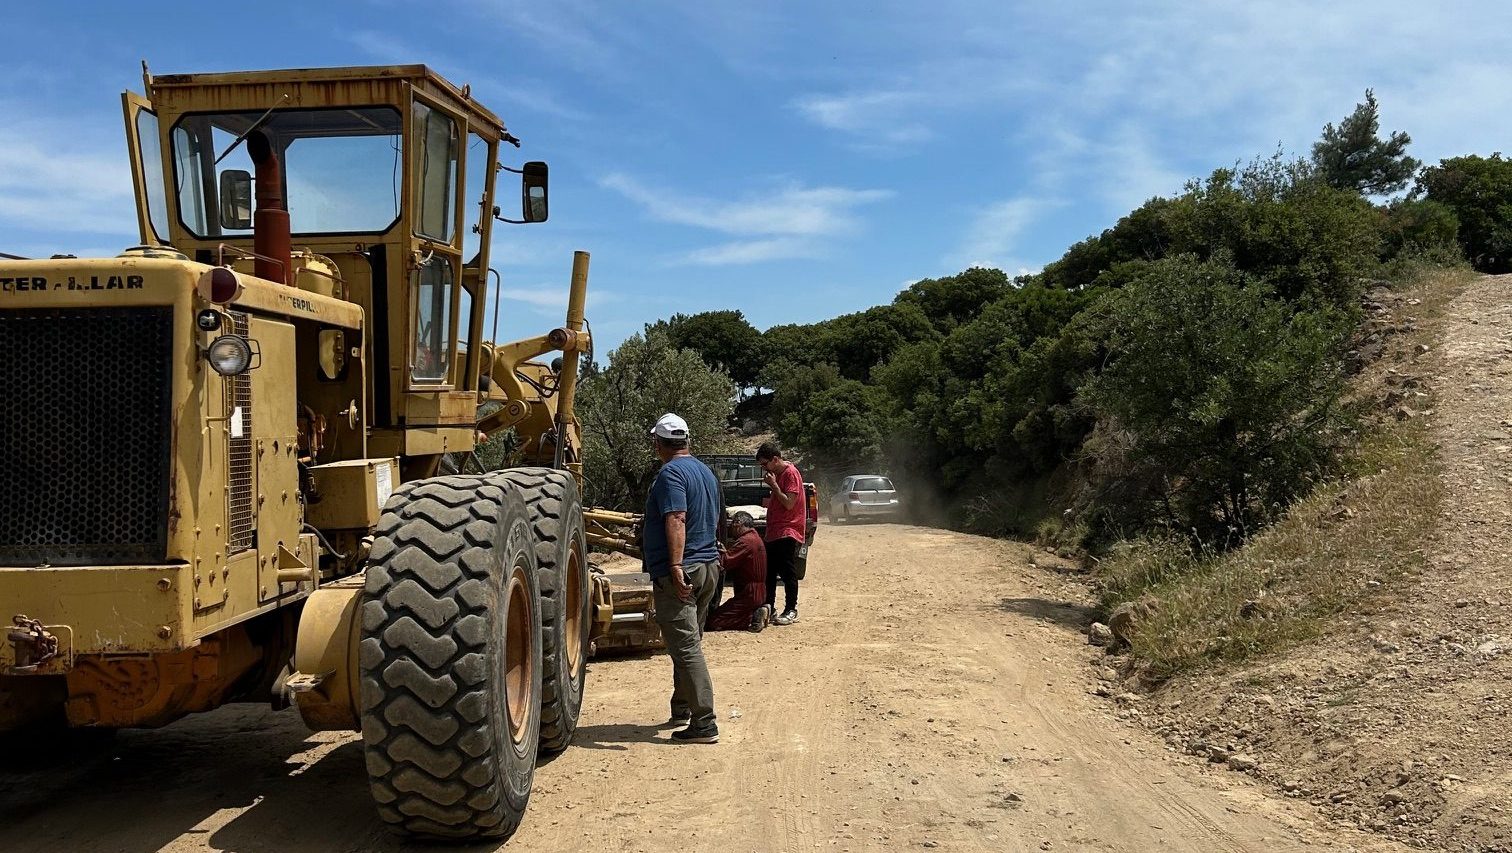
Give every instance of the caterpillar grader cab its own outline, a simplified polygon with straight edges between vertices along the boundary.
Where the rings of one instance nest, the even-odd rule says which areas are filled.
[[[153,76],[144,69],[145,96],[122,97],[141,244],[113,258],[0,259],[0,453],[10,472],[0,506],[0,732],[54,719],[73,727],[153,727],[233,701],[294,705],[311,728],[361,731],[369,783],[381,817],[401,833],[446,839],[509,835],[522,819],[537,755],[565,748],[577,724],[590,641],[612,623],[608,584],[588,569],[588,539],[629,543],[628,517],[584,512],[579,499],[580,440],[572,405],[580,359],[591,344],[584,318],[588,255],[575,255],[564,325],[534,338],[495,345],[484,327],[494,222],[540,222],[548,217],[546,164],[505,165],[518,141],[472,94],[419,65]],[[512,429],[523,467],[465,474],[479,440]]]

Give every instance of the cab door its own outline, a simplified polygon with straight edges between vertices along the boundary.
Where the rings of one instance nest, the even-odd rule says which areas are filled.
[[[135,196],[137,216],[141,241],[145,245],[164,245],[169,243],[168,228],[167,183],[165,179],[162,139],[157,115],[148,99],[128,91],[122,94],[124,123]]]

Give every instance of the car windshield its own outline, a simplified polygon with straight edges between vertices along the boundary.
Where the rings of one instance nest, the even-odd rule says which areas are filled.
[[[855,488],[856,491],[891,491],[893,487],[890,481],[885,478],[864,478],[857,481]]]
[[[232,169],[256,175],[245,141],[232,147],[242,135],[254,129],[267,135],[282,161],[291,232],[295,234],[348,233],[380,233],[391,227],[398,217],[402,180],[400,111],[389,107],[297,109],[186,115],[175,124],[171,133],[174,185],[183,224],[196,237],[247,236],[252,230],[223,220],[220,199],[221,176]]]

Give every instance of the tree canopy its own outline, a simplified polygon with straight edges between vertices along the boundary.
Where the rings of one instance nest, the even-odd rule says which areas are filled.
[[[1331,186],[1368,195],[1388,195],[1406,187],[1420,166],[1419,162],[1405,153],[1412,138],[1404,131],[1393,132],[1385,140],[1379,137],[1378,104],[1372,90],[1366,89],[1366,100],[1336,126],[1330,122],[1324,127],[1321,139],[1313,145],[1312,161],[1324,181]]]
[[[1512,272],[1512,160],[1504,159],[1499,152],[1486,157],[1472,155],[1445,159],[1436,166],[1426,168],[1419,178],[1417,192],[1423,199],[1443,205],[1457,220],[1459,241],[1465,254],[1478,270],[1494,273]]]
[[[643,335],[632,335],[610,354],[607,368],[592,371],[581,381],[575,403],[584,438],[584,463],[587,497],[589,504],[621,509],[640,509],[655,473],[656,463],[649,436],[650,426],[664,413],[675,412],[688,422],[692,444],[697,452],[720,452],[726,449],[725,427],[733,410],[734,386],[726,372],[710,369],[695,351],[675,347],[664,329],[654,329]]]
[[[716,310],[687,315],[678,313],[665,322],[665,329],[671,346],[696,352],[710,367],[723,370],[738,384],[745,387],[754,386],[762,363],[761,348],[761,333],[747,321],[740,310]]]

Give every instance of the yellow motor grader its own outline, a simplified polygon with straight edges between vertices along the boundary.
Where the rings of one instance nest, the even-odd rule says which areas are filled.
[[[588,566],[589,539],[629,549],[631,516],[583,511],[579,433],[572,406],[579,365],[592,343],[584,318],[588,255],[574,256],[565,325],[533,339],[494,345],[485,324],[492,222],[539,222],[548,218],[546,164],[502,165],[500,146],[520,144],[490,110],[422,65],[152,76],[144,69],[145,97],[122,96],[141,244],[113,258],[0,259],[0,452],[9,474],[0,496],[0,618],[9,623],[0,648],[0,732],[54,719],[73,727],[153,727],[234,701],[293,704],[311,728],[361,731],[371,789],[382,818],[404,835],[451,838],[510,835],[522,819],[538,754],[566,748],[577,722],[590,643],[613,623],[609,584]],[[464,474],[480,440],[511,429],[523,467]],[[519,218],[501,215],[495,201],[500,174],[519,175]]]

